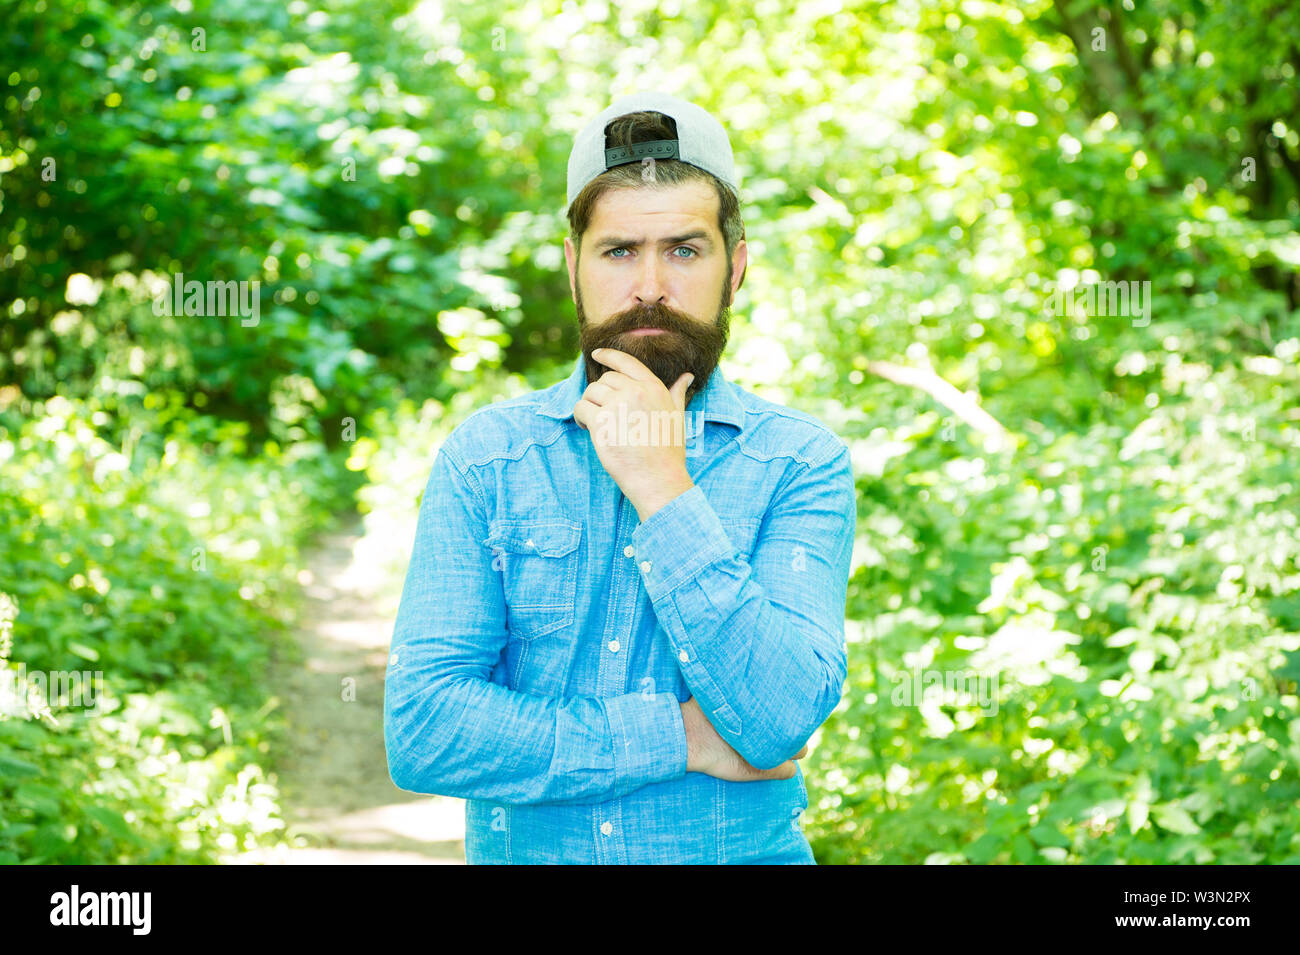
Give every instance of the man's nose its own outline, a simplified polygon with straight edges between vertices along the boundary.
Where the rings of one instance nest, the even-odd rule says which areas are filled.
[[[637,276],[635,295],[639,303],[646,304],[662,303],[664,298],[664,291],[661,281],[661,265],[655,255],[647,255],[642,259]]]

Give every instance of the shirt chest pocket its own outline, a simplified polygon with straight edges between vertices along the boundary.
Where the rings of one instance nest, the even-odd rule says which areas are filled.
[[[482,542],[493,554],[493,569],[501,573],[510,632],[519,639],[531,640],[572,625],[575,614],[577,579],[582,529],[580,524],[561,518],[541,520],[498,520],[491,523],[488,537]]]

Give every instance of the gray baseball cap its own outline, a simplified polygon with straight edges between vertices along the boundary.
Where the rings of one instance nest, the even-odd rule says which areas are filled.
[[[567,206],[571,204],[586,185],[609,168],[628,163],[639,163],[648,158],[658,160],[677,159],[710,172],[739,195],[738,185],[731,146],[725,130],[709,113],[694,104],[662,92],[646,91],[619,98],[586,125],[577,135],[567,164]],[[630,147],[605,148],[605,129],[611,121],[625,114],[640,111],[656,111],[672,118],[677,128],[677,138],[634,144]]]

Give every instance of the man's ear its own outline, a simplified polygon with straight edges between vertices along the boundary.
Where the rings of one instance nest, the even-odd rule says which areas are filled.
[[[569,277],[571,292],[571,296],[575,304],[577,300],[576,293],[576,278],[577,256],[575,247],[571,237],[566,236],[564,243],[564,251]]]
[[[745,240],[741,239],[733,251],[732,260],[732,299],[743,284],[747,268],[747,245]]]

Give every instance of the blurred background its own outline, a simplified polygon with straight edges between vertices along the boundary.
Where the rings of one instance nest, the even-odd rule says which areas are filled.
[[[843,700],[803,761],[811,798],[804,826],[820,863],[1300,863],[1300,486],[1300,6],[1281,0],[854,2],[600,2],[40,0],[4,4],[0,105],[0,665],[13,686],[0,720],[0,862],[463,861],[460,803],[397,791],[387,776],[381,730],[383,669],[421,492],[440,441],[471,410],[564,378],[577,354],[577,327],[563,263],[565,165],[575,132],[616,95],[654,86],[699,103],[727,127],[737,156],[750,261],[722,368],[732,382],[819,417],[852,447],[860,510],[846,621],[850,669]],[[238,286],[242,305],[195,315],[173,292],[178,278]]]

